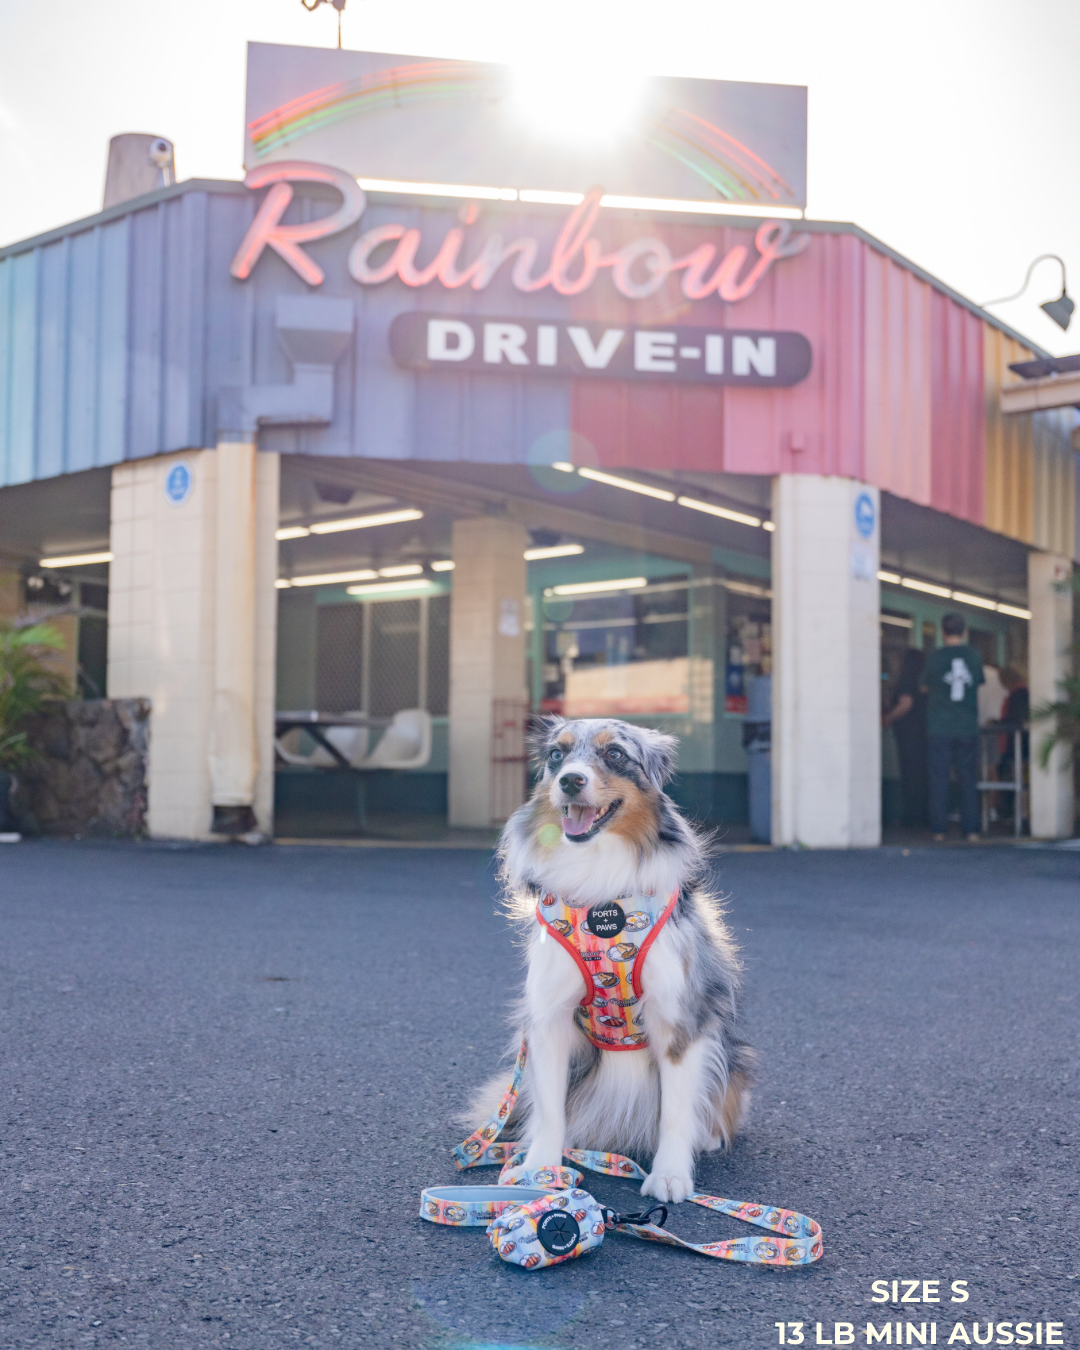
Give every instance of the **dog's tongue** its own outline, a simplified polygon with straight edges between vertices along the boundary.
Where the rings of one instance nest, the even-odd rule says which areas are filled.
[[[580,835],[588,832],[592,827],[599,813],[598,808],[575,805],[571,805],[563,808],[562,825],[564,833],[568,835]]]

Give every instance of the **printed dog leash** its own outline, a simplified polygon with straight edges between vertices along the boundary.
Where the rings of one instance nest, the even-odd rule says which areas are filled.
[[[519,1092],[528,1052],[523,1040],[510,1082],[499,1104],[486,1123],[451,1151],[460,1171],[477,1166],[503,1164],[498,1187],[429,1187],[421,1195],[421,1217],[433,1222],[455,1226],[489,1225],[509,1206],[529,1205],[553,1190],[566,1190],[581,1186],[583,1175],[570,1166],[527,1170],[521,1166],[525,1150],[516,1143],[496,1141],[509,1117]],[[621,1216],[604,1210],[604,1223],[608,1231],[621,1230],[641,1239],[676,1246],[718,1259],[777,1266],[813,1264],[822,1256],[823,1240],[821,1226],[809,1216],[776,1206],[730,1200],[696,1192],[686,1196],[691,1202],[736,1218],[778,1235],[772,1238],[750,1236],[711,1243],[690,1243],[648,1220],[658,1207],[663,1213],[661,1224],[666,1220],[666,1206],[655,1206],[642,1214]],[[594,1172],[643,1181],[647,1175],[635,1161],[622,1155],[592,1150],[567,1149],[563,1157]]]

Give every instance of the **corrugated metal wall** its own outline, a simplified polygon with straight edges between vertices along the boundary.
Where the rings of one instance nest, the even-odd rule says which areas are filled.
[[[1068,443],[1073,411],[1002,418],[998,395],[1010,362],[1030,355],[1024,347],[853,232],[814,232],[805,253],[774,265],[754,294],[736,305],[685,301],[673,280],[645,301],[626,302],[604,276],[583,296],[522,295],[503,271],[485,292],[354,284],[345,267],[352,232],[307,246],[327,274],[319,293],[348,298],[355,307],[357,339],[337,370],[334,423],[326,428],[272,428],[262,434],[264,447],[298,454],[526,464],[549,435],[572,428],[592,441],[601,464],[631,469],[672,468],[766,474],[801,472],[849,476],[1040,547],[1073,555],[1076,545],[1076,457]],[[213,443],[218,392],[225,385],[289,382],[293,374],[273,328],[276,296],[310,292],[281,259],[267,250],[247,283],[234,282],[227,268],[257,203],[240,185],[195,184],[122,215],[95,219],[0,260],[0,483],[13,483]],[[795,330],[810,338],[814,362],[808,379],[787,390],[740,389],[404,371],[391,358],[386,337],[393,317],[406,309],[642,324]],[[708,240],[720,250],[752,243],[752,231],[605,213],[599,229],[609,249],[655,229],[677,256]],[[364,229],[393,221],[423,227],[425,259],[459,218],[455,209],[382,199],[367,208]],[[537,237],[543,253],[563,225],[564,213],[497,206],[482,216],[470,250],[490,231]],[[298,193],[290,220],[325,213],[324,203]]]
[[[987,527],[1028,544],[1069,557],[1079,557],[1076,524],[1076,453],[1071,449],[1070,434],[1075,418],[1071,409],[1003,416],[1000,409],[1001,385],[1016,382],[1017,378],[1007,367],[1012,363],[1031,359],[1033,352],[990,325],[984,325],[984,382],[985,456],[984,522]]]
[[[865,291],[865,474],[868,481],[899,496],[926,506],[931,503],[931,287],[885,256],[864,249]]]

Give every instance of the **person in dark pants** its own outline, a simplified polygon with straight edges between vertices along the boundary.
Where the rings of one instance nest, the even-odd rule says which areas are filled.
[[[929,822],[935,839],[944,840],[947,824],[947,805],[950,768],[955,769],[960,791],[962,833],[971,841],[979,838],[980,814],[977,789],[979,758],[977,689],[985,680],[981,655],[965,641],[966,624],[962,614],[948,613],[942,620],[943,646],[928,656],[921,685],[927,696]]]
[[[928,759],[926,706],[927,696],[921,687],[925,655],[919,648],[908,648],[904,655],[895,702],[883,719],[883,727],[892,726],[897,748],[900,771],[901,803],[901,824],[904,828],[925,829],[928,822]]]

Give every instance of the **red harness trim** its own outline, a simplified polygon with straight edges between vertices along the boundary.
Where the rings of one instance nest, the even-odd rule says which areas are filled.
[[[581,971],[586,987],[586,995],[580,1000],[580,1006],[585,1007],[592,1005],[596,992],[591,973],[584,963],[579,951],[572,943],[549,924],[541,913],[540,902],[537,906],[537,919],[553,938],[568,951],[575,961]]]
[[[679,891],[676,890],[653,926],[651,931],[642,944],[637,957],[632,968],[631,977],[631,983],[635,996],[639,998],[642,996],[641,978],[645,958],[652,944],[671,914],[679,898]]]

